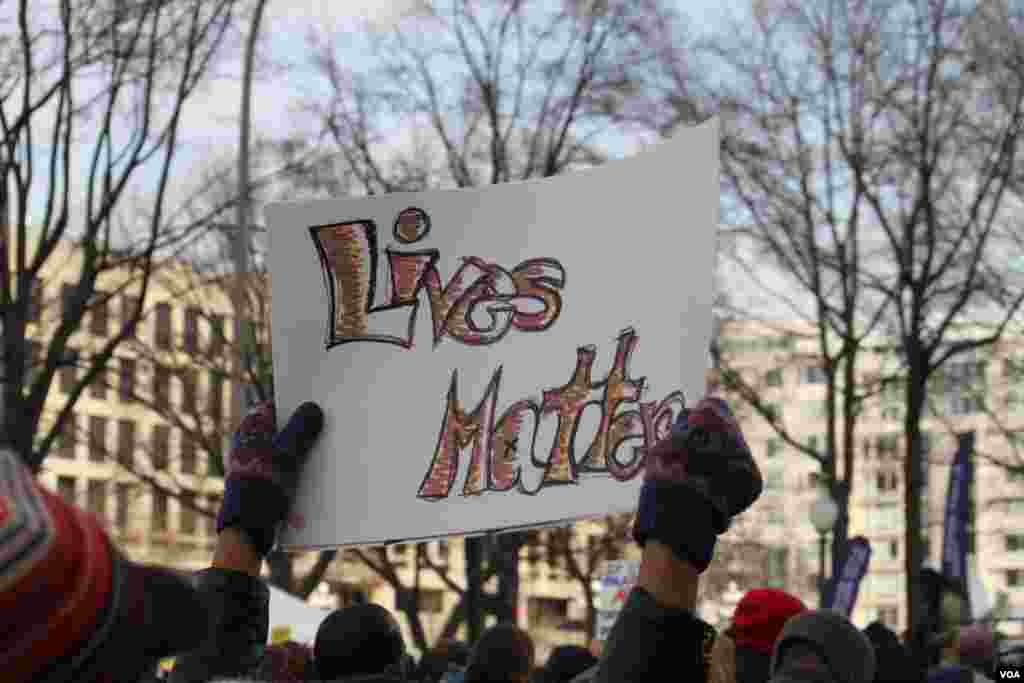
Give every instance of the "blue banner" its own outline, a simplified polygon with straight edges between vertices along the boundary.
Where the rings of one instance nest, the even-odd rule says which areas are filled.
[[[869,541],[864,536],[858,536],[849,540],[847,546],[847,555],[841,573],[833,583],[832,597],[829,603],[830,608],[840,612],[849,617],[855,605],[862,579],[866,575],[871,555],[871,549]]]
[[[973,463],[972,454],[974,446],[975,435],[974,431],[958,434],[958,447],[951,471],[945,509],[942,561],[942,572],[950,580],[962,587],[966,587],[967,575],[967,541],[969,510],[969,488],[973,475]]]

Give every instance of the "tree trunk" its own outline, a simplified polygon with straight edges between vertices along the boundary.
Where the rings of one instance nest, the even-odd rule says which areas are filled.
[[[465,610],[468,632],[467,637],[470,644],[476,643],[482,633],[483,619],[482,609],[480,604],[482,595],[482,566],[483,556],[482,549],[483,537],[478,536],[465,538],[465,564],[467,581],[465,597]]]
[[[520,550],[523,544],[521,534],[512,532],[497,536],[496,541],[497,560],[499,564],[497,597],[498,601],[498,609],[495,615],[499,622],[518,624],[519,568],[519,562]]]
[[[907,348],[908,380],[906,394],[906,412],[904,424],[905,450],[904,466],[905,494],[905,579],[907,603],[907,623],[912,632],[916,628],[921,617],[919,606],[919,585],[917,580],[923,561],[921,518],[921,495],[923,472],[923,456],[921,446],[921,423],[925,399],[927,377],[924,362],[913,349]]]

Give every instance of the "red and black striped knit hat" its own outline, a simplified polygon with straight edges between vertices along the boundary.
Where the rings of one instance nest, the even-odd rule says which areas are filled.
[[[100,683],[138,680],[143,673],[153,670],[160,658],[198,646],[208,632],[209,616],[196,591],[182,579],[164,570],[140,566],[127,560],[113,547],[98,520],[43,489],[24,465],[10,451],[0,450],[0,661],[0,678],[9,683]]]

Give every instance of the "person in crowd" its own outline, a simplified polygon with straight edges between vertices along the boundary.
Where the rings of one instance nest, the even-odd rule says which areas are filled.
[[[991,680],[997,675],[995,671],[995,637],[991,625],[987,623],[976,623],[961,628],[959,635],[959,659],[961,664],[974,672],[976,681],[986,681]]]
[[[556,647],[551,653],[545,665],[540,671],[537,680],[541,683],[569,683],[577,676],[596,664],[597,659],[588,649],[575,645],[564,645]]]
[[[44,489],[13,452],[0,449],[0,610],[3,625],[0,630],[0,678],[7,683],[94,683],[153,680],[159,660],[203,641],[207,636],[208,610],[198,593],[183,578],[170,571],[132,563],[115,548],[99,520]]]
[[[173,683],[196,683],[252,676],[264,661],[269,630],[269,591],[258,574],[278,528],[288,514],[299,469],[323,426],[323,412],[307,402],[278,433],[273,406],[262,406],[244,418],[227,458],[224,496],[217,524],[218,539],[211,568],[200,573],[197,590],[172,573],[138,567],[118,556],[96,521],[42,490],[12,454],[0,454],[0,559],[0,603],[5,614],[18,614],[25,622],[4,632],[0,656],[5,681],[99,683],[137,680],[162,657],[177,654]],[[642,549],[639,579],[611,632],[593,678],[599,683],[662,681],[668,671],[678,680],[705,681],[707,625],[694,615],[700,575],[710,562],[718,536],[761,495],[763,480],[732,414],[721,399],[705,398],[679,417],[669,436],[648,449],[633,536]],[[820,611],[803,613],[788,622],[776,644],[770,671],[773,682],[809,680],[843,683],[866,683],[874,678],[874,653],[869,641],[841,615]],[[533,650],[505,627],[478,643],[466,674],[488,671],[512,650],[520,655],[519,674],[529,672]],[[401,672],[383,672],[371,678],[380,682],[405,680]],[[517,666],[500,667],[513,674]]]
[[[771,588],[757,588],[751,590],[741,598],[735,609],[729,633],[735,645],[736,658],[735,667],[735,678],[737,683],[763,683],[768,680],[773,648],[786,623],[791,617],[806,611],[806,607],[802,601],[787,592]]]
[[[924,672],[918,668],[910,653],[893,631],[880,622],[876,621],[868,625],[864,632],[865,636],[871,641],[875,653],[877,670],[874,679],[875,683],[924,683]]]
[[[472,649],[464,679],[465,683],[529,683],[529,677],[534,665],[535,651],[533,642],[528,633],[511,624],[498,624],[486,630]]]
[[[460,641],[448,639],[438,643],[428,652],[423,656],[418,669],[418,678],[423,683],[439,683],[446,674],[451,671],[464,669],[468,662],[470,650],[466,644]]]
[[[265,646],[269,624],[269,592],[259,573],[263,560],[272,547],[278,526],[286,519],[302,463],[323,428],[323,414],[319,407],[309,402],[300,407],[283,431],[276,432],[275,408],[268,403],[257,407],[245,417],[237,432],[226,463],[225,492],[217,523],[218,539],[211,568],[199,574],[199,589],[213,609],[213,628],[210,636],[199,648],[178,657],[170,679],[171,683],[205,683],[211,680],[250,676],[258,679],[265,668]],[[387,610],[377,605],[363,604],[334,611],[321,623],[315,640],[310,674],[323,681],[357,680],[404,681],[409,678],[409,662],[398,623]]]
[[[920,573],[917,580],[918,588],[918,616],[910,635],[910,651],[920,669],[928,671],[940,666],[943,662],[956,654],[954,646],[959,627],[967,623],[969,617],[966,598],[959,586],[940,573],[930,568],[925,568]]]

